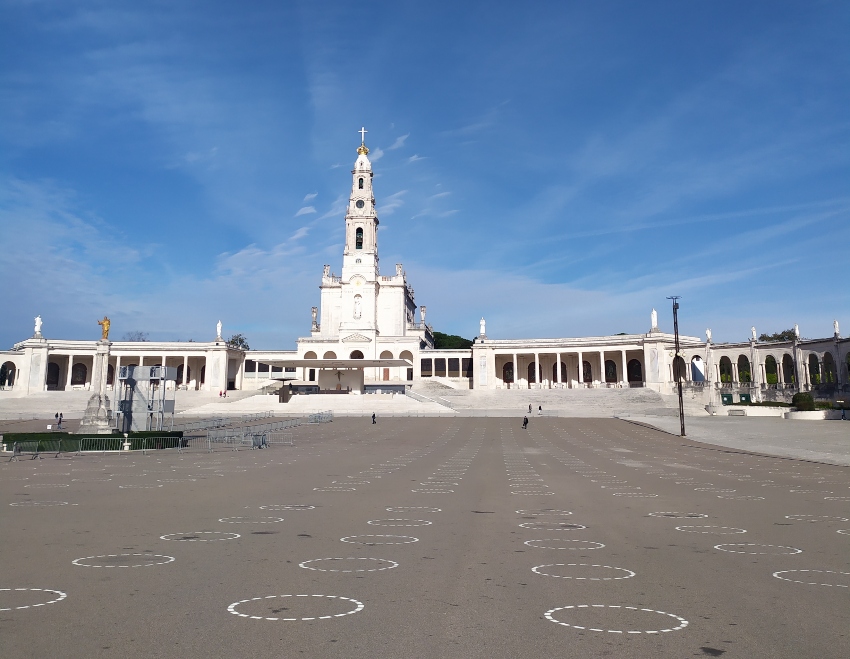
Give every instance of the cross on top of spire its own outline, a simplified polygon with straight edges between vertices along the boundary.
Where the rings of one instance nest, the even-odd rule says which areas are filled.
[[[364,127],[360,127],[362,128],[358,131],[361,135],[361,145],[357,148],[357,153],[361,155],[366,155],[369,153],[369,149],[365,145],[365,135],[368,131]]]
[[[368,131],[364,128],[366,127],[361,127],[360,131],[358,131],[361,135],[361,143],[365,145],[365,135]]]

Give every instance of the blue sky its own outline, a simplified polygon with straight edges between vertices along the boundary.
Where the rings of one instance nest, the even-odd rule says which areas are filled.
[[[850,38],[850,4],[843,2],[403,2],[161,2],[0,0],[0,246],[2,254],[0,349],[32,335],[32,317],[40,313],[48,338],[98,338],[97,318],[110,315],[115,340],[130,331],[147,331],[153,340],[211,340],[219,317],[227,334],[243,332],[253,347],[292,349],[296,337],[307,334],[324,263],[340,271],[345,207],[361,124],[366,126],[374,169],[382,269],[390,274],[401,261],[434,329],[473,337],[483,316],[494,339],[646,332],[652,306],[658,309],[663,329],[673,328],[667,295],[681,295],[681,331],[698,336],[711,326],[716,341],[744,340],[751,325],[770,333],[798,323],[804,337],[830,336],[834,317],[850,335]]]

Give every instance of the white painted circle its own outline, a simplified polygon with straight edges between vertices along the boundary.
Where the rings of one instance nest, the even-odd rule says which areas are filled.
[[[69,505],[78,505],[76,504],[69,504],[69,502],[61,501],[23,501],[19,502],[14,502],[9,504],[10,506],[17,507],[45,507]]]
[[[611,494],[614,496],[620,496],[630,498],[654,498],[660,496],[657,494],[648,493],[630,492],[615,492]]]
[[[708,534],[742,534],[747,532],[746,530],[734,527],[716,526],[706,525],[708,526],[694,526],[687,525],[674,527],[676,530],[686,532]]]
[[[191,482],[195,482],[198,480],[195,478],[183,478],[181,479],[158,479],[157,482],[162,483],[174,483]]]
[[[195,542],[204,542],[236,539],[242,537],[238,533],[214,531],[199,531],[197,532],[173,533],[160,536],[160,539],[167,540]],[[203,535],[208,536],[230,536],[228,537],[198,537]]]
[[[765,497],[761,496],[751,495],[717,495],[717,499],[718,498],[729,500],[751,500],[749,501],[765,500]]]
[[[372,558],[322,558],[309,560],[299,563],[299,567],[323,572],[350,573],[375,572],[393,569],[399,566],[399,563],[388,559]],[[318,567],[310,564],[322,561],[364,561],[367,563],[349,563],[353,566],[358,565],[373,566],[375,567],[352,567],[351,569],[331,568]]]
[[[533,567],[532,572],[544,576],[568,579],[594,581],[600,581],[621,580],[634,577],[636,573],[630,570],[623,568],[598,564],[581,564],[546,564]],[[553,574],[544,570],[551,568],[563,568],[561,567],[572,568],[578,567],[589,568],[597,568],[601,570],[612,570],[619,571],[610,574],[615,574],[623,573],[618,576],[592,577],[593,576],[572,576],[561,574]]]
[[[451,489],[437,490],[439,489],[411,489],[411,492],[417,493],[436,494],[441,494],[452,493],[455,491]]]
[[[33,592],[51,593],[59,596],[54,599],[44,602],[18,606],[13,606],[0,608],[0,611],[4,611],[19,610],[39,607],[59,602],[66,598],[67,594],[61,591],[49,589],[31,588],[0,588],[0,593]]]
[[[829,570],[803,569],[797,570],[785,570],[774,572],[772,576],[782,580],[809,585],[815,585],[844,588],[850,588],[850,572],[845,572]],[[820,575],[818,574],[831,575],[839,575],[846,578],[847,583],[823,583],[819,581],[809,581],[803,580],[810,575]],[[785,574],[804,577],[802,579],[794,579],[781,576]],[[836,578],[834,577],[822,577],[824,578]],[[819,579],[821,577],[813,577]]]
[[[652,634],[665,633],[680,630],[689,625],[688,621],[677,615],[661,611],[645,608],[628,606],[595,604],[593,605],[574,605],[554,608],[548,611],[544,614],[547,619],[560,625],[580,630],[624,634]],[[559,611],[567,611],[581,609],[595,609],[603,608],[645,612],[668,616],[678,621],[678,625],[673,627],[649,630],[631,630],[609,629],[581,626],[564,622],[555,618],[554,614]]]
[[[823,521],[829,521],[848,522],[850,519],[842,517],[822,515],[800,514],[796,514],[794,515],[786,515],[785,518],[794,521],[811,522],[811,523]]]
[[[273,504],[260,506],[258,509],[276,511],[284,510],[291,511],[302,511],[315,509],[315,505],[303,504]]]
[[[69,484],[53,483],[35,483],[31,484],[25,484],[24,487],[27,488],[43,488],[41,489],[50,488],[69,487]]]
[[[322,487],[317,487],[312,490],[319,492],[348,492],[355,491],[357,488],[333,487],[328,487],[320,488]]]
[[[737,491],[736,489],[721,488],[709,487],[700,487],[698,488],[694,488],[694,491],[703,491],[714,492],[729,493],[733,493]]]
[[[754,555],[793,555],[802,553],[802,549],[791,547],[766,544],[746,543],[726,543],[713,546],[715,549],[726,552],[731,553]],[[777,551],[751,551],[756,548],[765,548]]]
[[[572,511],[553,509],[530,510],[524,509],[514,511],[518,514],[525,515],[549,515],[564,516],[573,515]]]
[[[837,533],[846,535],[850,535],[850,529],[841,529],[837,530]]]
[[[419,539],[411,536],[397,535],[372,534],[348,536],[339,539],[343,542],[358,544],[375,545],[385,545],[408,544],[418,542]]]
[[[533,530],[558,531],[582,530],[587,528],[585,525],[562,522],[528,522],[519,524],[520,527]]]
[[[525,541],[524,544],[530,547],[545,549],[562,550],[592,550],[605,548],[605,544],[593,541],[581,540],[553,539],[537,539]],[[576,543],[576,546],[560,546],[560,543]],[[538,544],[543,542],[553,543],[557,543],[559,546]]]
[[[112,478],[74,478],[71,482],[93,483],[100,482],[108,482],[112,481]]]
[[[152,484],[148,485],[149,484],[132,484],[130,485],[119,485],[119,489],[148,489],[161,488],[164,486],[161,484],[156,485]]]
[[[259,620],[280,621],[305,621],[330,619],[347,616],[359,612],[364,608],[364,604],[354,599],[340,596],[328,595],[274,595],[262,597],[256,597],[238,601],[228,606],[228,612],[244,618]],[[344,613],[320,616],[284,618],[279,617],[253,616],[237,611],[237,607],[242,604],[249,602],[280,598],[288,598],[290,597],[302,598],[311,597],[333,599],[348,601],[355,605],[355,608]]]
[[[175,558],[170,556],[144,553],[134,553],[132,554],[122,554],[102,555],[85,557],[73,560],[72,564],[78,566],[96,568],[132,568],[143,567],[167,564],[175,561]],[[158,561],[124,565],[120,564],[94,564],[85,562],[94,559],[128,559],[128,563],[139,560],[135,557],[142,557],[154,559],[166,559]]]
[[[422,506],[402,506],[398,507],[388,507],[385,509],[389,512],[403,513],[408,512],[414,512],[414,511],[430,513],[442,512],[441,508]]]
[[[648,515],[654,517],[678,518],[676,519],[683,518],[691,519],[700,518],[708,518],[707,514],[687,512],[653,512]]]
[[[509,493],[515,495],[522,495],[529,496],[527,495],[536,496],[552,496],[555,494],[550,491],[528,490],[524,490],[520,491],[513,491]]]
[[[253,518],[245,516],[232,517],[221,518],[217,521],[224,523],[245,524],[263,524],[278,523],[284,521],[284,518],[274,517],[267,517]]]
[[[379,519],[377,520],[371,520],[367,521],[367,524],[378,526],[393,527],[412,527],[432,525],[432,522],[427,520],[399,519]]]
[[[837,501],[850,501],[850,496],[828,496],[823,498],[826,500]]]

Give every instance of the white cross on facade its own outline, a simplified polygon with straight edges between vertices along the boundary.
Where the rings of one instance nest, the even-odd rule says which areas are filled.
[[[358,131],[361,135],[361,143],[365,144],[365,133],[369,132],[364,128],[366,127],[362,127],[360,131]]]

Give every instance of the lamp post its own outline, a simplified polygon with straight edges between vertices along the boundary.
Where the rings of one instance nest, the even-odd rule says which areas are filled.
[[[680,360],[683,369],[685,360],[681,359],[678,325],[678,318],[677,314],[679,306],[677,301],[681,296],[670,296],[666,299],[672,300],[675,342],[674,375],[677,380],[680,426],[680,436],[686,437],[685,427],[682,378],[678,372],[676,366],[677,364],[676,359]]]

